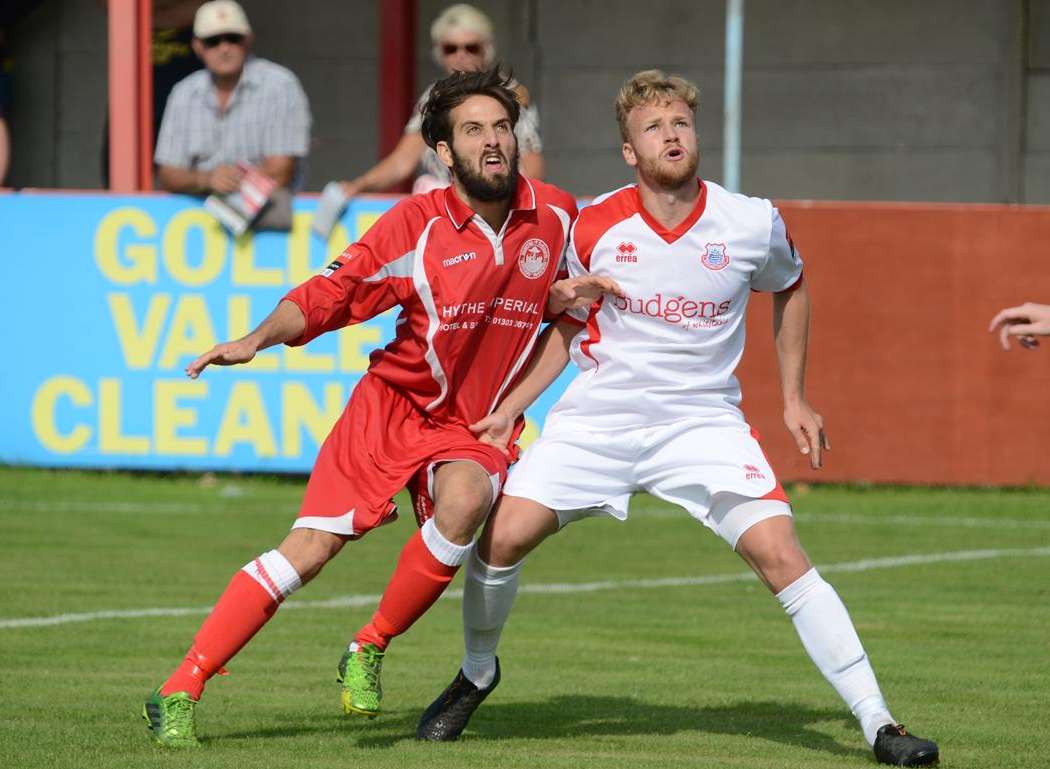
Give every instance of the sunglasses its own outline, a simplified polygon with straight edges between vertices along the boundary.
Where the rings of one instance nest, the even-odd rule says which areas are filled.
[[[480,43],[470,43],[462,45],[451,43],[442,43],[441,48],[443,55],[450,56],[461,50],[472,55],[480,55],[484,46]]]
[[[225,33],[203,38],[202,41],[203,45],[209,49],[214,48],[224,42],[234,45],[242,45],[245,40],[245,36],[237,33]]]

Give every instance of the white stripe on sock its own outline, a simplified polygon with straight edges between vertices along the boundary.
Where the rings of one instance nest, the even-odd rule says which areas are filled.
[[[443,564],[450,567],[457,567],[461,565],[473,548],[473,542],[463,545],[458,545],[447,540],[439,531],[433,518],[429,518],[423,525],[421,532],[424,543],[434,558]]]
[[[271,550],[245,565],[242,569],[265,589],[276,602],[281,603],[289,595],[297,590],[302,584],[299,575],[289,561],[277,550]]]

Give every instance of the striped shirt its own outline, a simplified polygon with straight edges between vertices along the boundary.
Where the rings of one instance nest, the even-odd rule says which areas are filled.
[[[177,83],[169,96],[162,121],[155,154],[156,164],[206,171],[243,160],[257,166],[268,156],[305,157],[308,153],[311,118],[308,100],[296,76],[285,67],[261,58],[249,57],[245,63],[240,80],[231,95],[225,111],[220,110],[217,95],[208,70],[197,71]]]

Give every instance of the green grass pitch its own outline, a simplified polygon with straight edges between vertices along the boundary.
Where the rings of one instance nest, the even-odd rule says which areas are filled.
[[[213,679],[198,711],[199,751],[170,753],[153,746],[139,715],[143,698],[179,661],[207,608],[239,566],[279,542],[298,508],[302,479],[164,477],[0,469],[0,763],[4,767],[213,767],[524,768],[571,767],[808,769],[876,766],[852,718],[811,664],[780,607],[722,542],[677,509],[649,498],[636,497],[631,521],[591,520],[575,524],[534,553],[501,648],[504,680],[458,744],[419,744],[412,739],[418,715],[457,670],[461,649],[458,597],[445,599],[392,647],[384,671],[384,713],[375,721],[346,719],[340,712],[335,666],[348,637],[368,616],[413,525],[410,515],[348,546],[315,582],[292,598],[230,666],[231,676]],[[802,543],[849,606],[895,716],[917,733],[940,741],[944,768],[1050,766],[1050,491],[796,488],[793,498]]]

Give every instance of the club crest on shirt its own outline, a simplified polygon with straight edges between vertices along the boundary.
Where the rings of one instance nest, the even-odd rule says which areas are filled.
[[[724,269],[729,263],[729,258],[725,243],[707,243],[704,252],[701,257],[702,264],[709,269],[716,271]]]
[[[546,272],[550,259],[550,251],[546,243],[540,239],[533,238],[526,241],[522,246],[519,252],[518,265],[521,272],[526,278],[533,279],[539,278]]]

